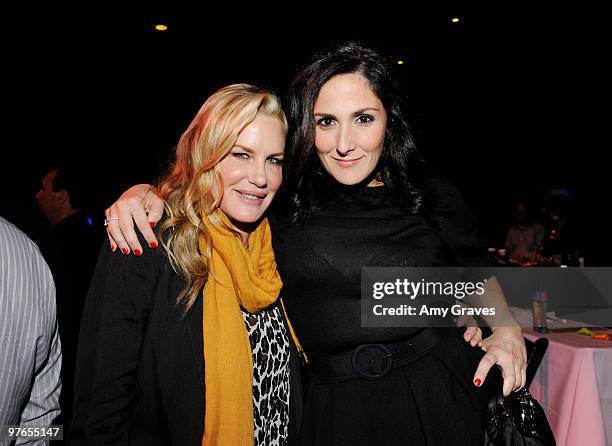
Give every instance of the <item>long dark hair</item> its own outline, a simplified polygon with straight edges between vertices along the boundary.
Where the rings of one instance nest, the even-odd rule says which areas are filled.
[[[305,217],[314,211],[316,199],[313,185],[325,177],[326,173],[318,158],[315,147],[315,127],[313,113],[314,105],[322,87],[330,78],[339,74],[358,73],[365,77],[385,108],[388,118],[382,154],[377,169],[382,181],[391,189],[407,212],[417,215],[422,208],[424,163],[416,147],[406,114],[405,96],[394,66],[374,49],[353,41],[334,44],[316,53],[309,63],[298,72],[288,90],[288,116],[289,120],[288,145],[285,155],[287,196],[291,218],[294,223],[303,222]]]

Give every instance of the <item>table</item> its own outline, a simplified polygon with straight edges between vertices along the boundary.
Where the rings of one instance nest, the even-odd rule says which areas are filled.
[[[549,338],[549,346],[530,388],[531,393],[543,406],[559,446],[599,446],[612,445],[612,341],[594,340],[587,336],[579,335],[574,332],[553,332],[546,334],[537,333],[530,329],[525,329],[525,337],[533,341],[541,337]]]

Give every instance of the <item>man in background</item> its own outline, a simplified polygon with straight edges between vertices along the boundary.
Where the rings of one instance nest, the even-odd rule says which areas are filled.
[[[23,427],[49,427],[60,413],[59,397],[61,389],[60,374],[62,355],[56,316],[55,289],[51,273],[37,246],[18,229],[0,216],[0,404],[0,446],[9,445],[7,426],[15,425]],[[18,439],[16,445],[24,444],[24,440]]]
[[[511,260],[519,264],[533,261],[540,250],[546,231],[544,226],[536,221],[532,220],[527,206],[524,202],[518,201],[515,205],[513,214],[516,224],[508,230],[505,245],[506,250]]]
[[[74,379],[79,330],[84,304],[102,240],[103,232],[94,230],[93,223],[80,209],[81,195],[84,189],[83,182],[75,169],[61,167],[49,170],[41,181],[41,187],[35,196],[38,206],[47,219],[51,227],[44,239],[39,241],[39,246],[49,265],[57,286],[57,309],[60,335],[63,347],[64,363],[62,371],[63,391],[60,399],[63,409],[61,422],[67,430],[71,422]]]

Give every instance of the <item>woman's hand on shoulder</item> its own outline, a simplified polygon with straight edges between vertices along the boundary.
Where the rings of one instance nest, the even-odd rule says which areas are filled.
[[[512,390],[516,391],[524,387],[526,380],[526,371],[527,357],[522,327],[518,326],[510,326],[508,327],[498,327],[493,329],[493,334],[480,342],[479,345],[486,353],[481,360],[474,376],[474,384],[479,387],[484,382],[489,371],[496,364],[501,367],[503,380],[503,392],[504,396],[508,396]]]
[[[115,251],[117,247],[125,254],[132,252],[138,256],[143,252],[134,228],[134,222],[151,248],[155,248],[159,245],[152,229],[163,215],[164,203],[155,193],[155,189],[150,184],[140,184],[131,187],[122,194],[119,199],[115,202],[105,211],[106,221],[106,228],[111,250]]]

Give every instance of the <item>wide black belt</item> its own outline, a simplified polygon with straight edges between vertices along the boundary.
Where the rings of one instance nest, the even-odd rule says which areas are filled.
[[[403,366],[419,358],[424,355],[447,336],[439,331],[431,328],[426,328],[415,336],[404,340],[392,343],[366,344],[358,346],[355,350],[333,355],[309,356],[309,363],[317,383],[330,383],[358,379],[375,380],[380,379],[387,375],[391,369]]]

